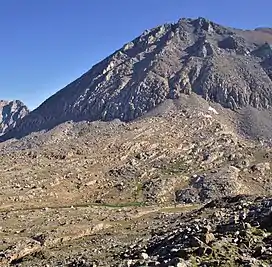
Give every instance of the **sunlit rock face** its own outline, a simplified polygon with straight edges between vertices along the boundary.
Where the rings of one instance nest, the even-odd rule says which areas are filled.
[[[18,100],[10,101],[0,100],[0,135],[2,135],[15,126],[19,120],[20,120],[29,113],[28,109],[22,102]]]

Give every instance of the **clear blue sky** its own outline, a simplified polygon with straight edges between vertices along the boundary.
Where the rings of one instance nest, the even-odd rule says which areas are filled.
[[[242,28],[254,28],[260,26],[272,27],[272,0],[153,0],[0,0],[0,61],[0,99],[19,99],[23,101],[32,109],[38,105],[53,93],[60,89],[92,67],[96,63],[140,34],[146,29],[168,22],[173,22],[182,17],[197,17],[201,16],[222,24]]]

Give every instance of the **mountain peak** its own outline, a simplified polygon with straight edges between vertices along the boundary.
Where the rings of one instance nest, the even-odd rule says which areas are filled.
[[[90,121],[119,119],[123,121],[130,121],[143,115],[161,104],[168,99],[177,99],[182,98],[184,94],[198,94],[208,101],[216,102],[227,108],[234,110],[248,106],[267,109],[272,105],[272,68],[271,51],[263,44],[272,42],[272,34],[266,30],[241,30],[222,26],[203,18],[195,19],[180,19],[177,23],[165,24],[147,31],[96,65],[92,69],[45,101],[42,105],[19,123],[16,128],[8,133],[4,138],[19,137],[34,131],[51,128],[63,122],[71,120],[77,121],[86,120]]]

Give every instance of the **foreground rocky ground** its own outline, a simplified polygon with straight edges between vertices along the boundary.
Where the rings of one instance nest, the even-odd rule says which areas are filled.
[[[272,262],[272,199],[261,197],[257,198],[241,196],[229,197],[210,202],[201,208],[197,206],[181,206],[164,208],[152,207],[96,207],[64,208],[29,211],[19,211],[7,212],[1,223],[5,231],[1,235],[1,250],[0,258],[1,266],[65,266],[79,266],[83,267],[98,266],[214,266],[271,266]],[[14,245],[10,244],[6,234],[13,237]]]
[[[272,262],[272,199],[266,198],[250,198],[242,196],[236,196],[212,201],[200,209],[183,215],[177,215],[168,217],[169,220],[165,220],[165,225],[160,230],[153,234],[146,244],[142,242],[134,247],[127,249],[121,258],[130,258],[128,266],[219,266],[271,266]]]
[[[13,139],[0,144],[0,266],[51,266],[238,266],[271,266],[271,199],[264,196],[271,196],[271,151],[269,144],[260,140],[254,141],[239,134],[240,130],[233,113],[218,106],[211,106],[196,96],[189,96],[186,100],[186,105],[171,102],[143,118],[130,123],[124,123],[117,120],[112,122],[72,123],[63,124],[47,132],[34,133],[19,140]],[[238,195],[249,195],[249,197],[235,197]],[[254,195],[260,196],[257,200]]]

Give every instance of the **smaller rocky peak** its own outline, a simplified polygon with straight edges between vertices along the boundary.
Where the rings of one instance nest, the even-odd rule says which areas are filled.
[[[265,59],[269,59],[268,58],[272,57],[272,44],[270,44],[266,42],[266,43],[260,46],[255,50],[251,53],[255,56],[265,60]]]
[[[29,111],[27,107],[20,100],[8,101],[4,100],[0,100],[0,135],[1,135],[7,132],[10,128],[15,127],[15,126],[19,120],[20,120],[29,113]]]
[[[4,100],[0,100],[0,108],[3,109],[5,107],[7,107],[11,109],[15,109],[25,107],[27,107],[19,100],[8,101]]]

